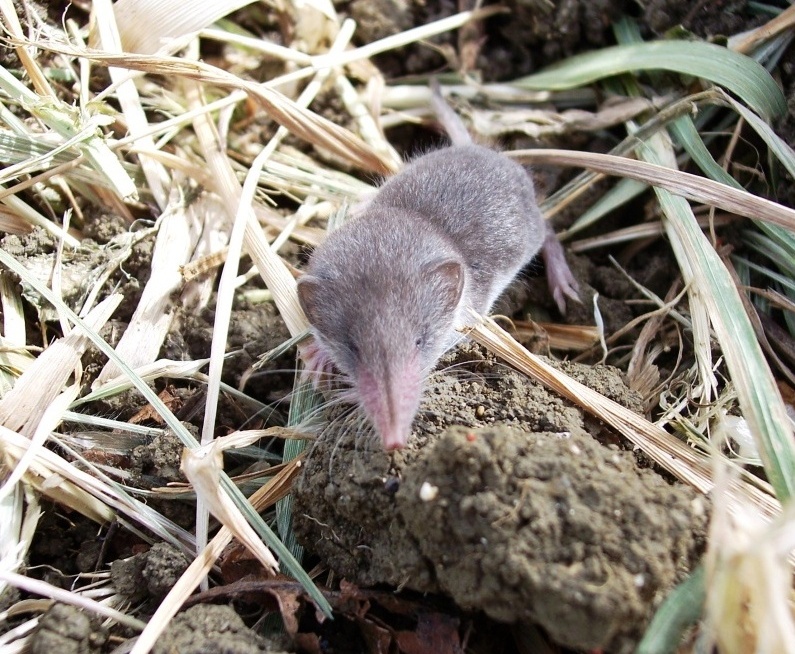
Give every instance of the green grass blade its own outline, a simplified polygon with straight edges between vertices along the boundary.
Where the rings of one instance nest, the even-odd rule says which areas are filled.
[[[716,181],[741,189],[743,188],[736,180],[717,163],[703,141],[692,119],[688,116],[682,116],[669,124],[669,129],[675,139],[684,149],[704,174]]]
[[[791,429],[784,404],[733,280],[720,257],[700,229],[687,201],[663,189],[654,189],[666,217],[665,226],[675,255],[688,283],[693,285],[695,296],[704,303],[724,355],[743,415],[749,423],[763,461],[765,472],[782,505],[795,493],[795,447],[791,439]],[[673,154],[657,137],[649,140],[649,146],[638,150],[639,157],[659,165],[675,165]]]
[[[632,72],[642,71],[665,70],[702,78],[726,88],[735,94],[767,120],[783,114],[787,110],[785,98],[778,86],[766,69],[751,58],[717,45],[698,41],[656,41],[645,43],[614,46],[597,51],[575,56],[533,75],[516,80],[513,84],[521,88],[532,90],[564,90],[589,84],[606,77]]]
[[[296,373],[294,387],[294,393],[290,406],[288,418],[288,426],[298,425],[305,421],[309,415],[315,411],[317,407],[322,401],[322,397],[313,389],[311,381],[307,380],[300,372]],[[283,541],[296,559],[300,561],[303,556],[303,548],[297,542],[293,528],[293,497],[292,493],[277,503],[277,524],[279,533]],[[284,442],[283,460],[286,462],[292,460],[301,454],[306,446],[306,440],[289,439]]]
[[[759,220],[759,226],[762,231],[785,252],[789,254],[789,259],[787,268],[791,274],[795,275],[795,234],[791,231],[781,228],[775,225],[771,225]]]
[[[747,247],[758,252],[774,263],[781,270],[786,274],[795,277],[795,259],[791,253],[782,245],[766,235],[756,232],[747,229],[743,234],[745,241]]]
[[[649,188],[648,184],[634,180],[625,178],[618,181],[603,195],[580,215],[576,220],[565,232],[566,237],[569,238],[593,225],[606,215],[634,199]]]
[[[705,577],[705,570],[703,564],[695,569],[689,577],[675,588],[658,609],[637,649],[635,654],[669,654],[675,652],[686,629],[697,622],[701,616],[706,598]]]
[[[744,188],[714,160],[689,116],[683,116],[672,122],[669,128],[676,139],[688,153],[703,172],[709,177],[717,181],[739,189]],[[776,262],[781,269],[791,275],[795,275],[795,234],[777,225],[773,225],[760,221],[754,221],[757,227],[770,238],[756,243],[756,236],[751,234],[751,241],[763,255]],[[731,105],[752,125],[791,173],[795,172],[795,153],[761,119],[739,103],[732,101]]]
[[[747,108],[726,94],[725,99],[759,135],[764,141],[774,155],[784,166],[791,176],[795,177],[795,152],[784,140],[780,138],[766,122]]]
[[[750,272],[755,271],[767,277],[774,283],[779,285],[782,293],[795,302],[795,276],[785,276],[775,271],[738,256],[734,255],[732,259],[743,284],[750,285]],[[790,334],[795,336],[795,313],[785,309],[781,312]],[[768,312],[770,304],[768,300],[762,296],[754,297],[754,303],[761,311]]]
[[[77,148],[85,155],[92,168],[102,177],[106,178],[122,199],[138,199],[138,193],[134,182],[126,172],[119,159],[106,144],[99,132],[99,125],[108,119],[99,116],[86,118],[75,109],[53,99],[41,98],[17,80],[4,68],[0,65],[0,88],[32,114],[65,139],[75,139]]]
[[[743,257],[732,255],[732,259],[738,267],[743,266],[749,269],[769,277],[780,285],[795,296],[795,278],[782,275],[774,271],[764,267]],[[743,283],[748,283],[747,280],[743,280]]]
[[[700,118],[719,109],[715,104],[723,94],[721,90],[714,88],[709,91],[702,92],[676,100],[656,114],[652,116],[633,133],[609,152],[615,155],[626,155],[633,152],[638,142],[665,128],[680,117],[688,117],[694,107],[698,107]],[[586,210],[581,215],[572,225],[561,234],[561,238],[568,239],[584,229],[594,224],[604,216],[635,198],[649,187],[642,181],[625,178],[618,181]],[[547,213],[553,210],[559,203],[576,194],[596,177],[596,173],[586,171],[581,173],[539,204],[543,212]],[[720,169],[718,165],[707,151],[710,161]],[[702,150],[706,150],[699,137]]]

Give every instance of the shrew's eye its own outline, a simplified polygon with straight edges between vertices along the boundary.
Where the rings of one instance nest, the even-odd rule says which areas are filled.
[[[358,360],[360,355],[359,348],[352,340],[348,340],[345,342],[345,346],[348,351],[350,355],[354,360]]]
[[[426,348],[428,344],[428,334],[427,330],[423,330],[423,332],[417,338],[415,341],[415,346],[421,350]]]

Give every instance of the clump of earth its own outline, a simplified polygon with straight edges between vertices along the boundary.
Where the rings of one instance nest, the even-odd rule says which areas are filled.
[[[246,626],[231,606],[206,604],[191,607],[173,619],[153,649],[153,654],[171,654],[175,652],[182,654],[202,654],[212,652],[222,652],[228,654],[261,654],[268,652],[275,654],[280,653],[268,648],[266,640]]]
[[[621,438],[562,398],[484,355],[475,345],[467,345],[446,362],[455,367],[437,374],[407,449],[390,455],[349,425],[321,437],[307,454],[303,473],[295,487],[296,531],[304,544],[343,577],[364,586],[382,583],[418,591],[446,593],[463,609],[481,610],[502,623],[540,624],[556,642],[577,649],[632,652],[654,610],[677,582],[696,565],[704,545],[707,516],[706,501],[690,489],[670,482],[618,445]],[[641,399],[625,386],[616,368],[566,364],[567,372],[633,410],[641,410]]]
[[[184,554],[171,545],[161,542],[153,545],[149,550],[134,555],[126,559],[119,559],[113,562],[110,569],[112,585],[116,591],[132,602],[139,602],[149,597],[159,601],[168,593],[188,567],[190,562]]]
[[[54,603],[46,613],[40,618],[37,630],[32,637],[29,644],[29,651],[33,654],[51,654],[55,652],[62,654],[92,654],[99,652],[108,639],[107,631],[99,626],[99,620],[70,605],[58,603]]]

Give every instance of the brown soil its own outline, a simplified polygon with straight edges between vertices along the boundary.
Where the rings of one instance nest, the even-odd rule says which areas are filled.
[[[156,543],[149,549],[126,559],[118,559],[110,565],[112,584],[115,590],[134,603],[148,598],[160,601],[174,585],[187,568],[190,562],[184,554],[166,543]]]
[[[178,615],[171,623],[153,650],[153,654],[171,654],[176,651],[182,654],[203,654],[211,652],[222,652],[226,654],[262,654],[266,652],[278,654],[276,650],[268,649],[265,639],[249,629],[230,606],[206,604],[195,606]]]
[[[76,608],[68,605],[55,603],[41,618],[37,632],[33,636],[30,643],[30,654],[52,654],[56,651],[60,654],[97,654],[108,641],[108,635],[105,630],[100,627],[97,621],[93,620]]]
[[[581,410],[520,375],[479,356],[478,348],[466,345],[453,362],[456,371],[439,373],[423,406],[409,448],[389,456],[374,439],[363,441],[348,424],[325,436],[308,452],[303,474],[296,484],[296,530],[304,544],[343,577],[364,586],[383,583],[424,592],[444,592],[465,609],[482,611],[503,623],[529,622],[543,626],[555,641],[574,648],[632,652],[651,613],[681,576],[697,562],[705,539],[706,502],[686,488],[666,483],[656,472],[640,466],[632,454],[614,445],[621,440],[602,425],[586,420]],[[626,388],[615,368],[566,364],[566,373],[630,408],[639,408],[639,398]]]

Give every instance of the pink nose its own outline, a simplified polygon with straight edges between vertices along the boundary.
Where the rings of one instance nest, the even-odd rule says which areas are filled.
[[[404,448],[407,444],[409,433],[393,429],[382,431],[381,436],[383,446],[386,451],[398,450]]]
[[[386,451],[391,451],[405,447],[411,431],[411,425],[419,407],[421,390],[421,385],[418,368],[412,361],[391,376],[388,371],[382,376],[377,376],[365,369],[358,371],[357,388],[362,406],[382,440],[382,445]]]

